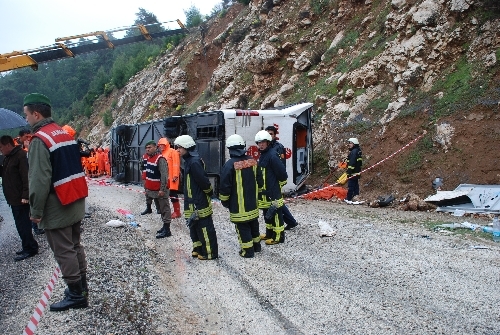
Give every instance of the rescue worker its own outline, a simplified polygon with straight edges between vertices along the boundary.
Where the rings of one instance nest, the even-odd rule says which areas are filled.
[[[171,217],[172,219],[181,217],[179,197],[180,173],[180,156],[178,152],[174,149],[170,147],[169,141],[165,138],[160,138],[158,142],[159,150],[163,156],[167,161],[169,169],[169,180],[170,198],[173,207],[173,211]]]
[[[156,200],[158,204],[163,224],[163,226],[157,233],[156,238],[164,238],[172,235],[170,229],[171,219],[171,215],[169,201],[168,176],[168,165],[166,160],[157,149],[156,142],[152,140],[147,142],[145,147],[147,156],[146,165],[146,170],[145,183],[144,185],[147,198],[148,197]]]
[[[141,211],[141,215],[151,214],[152,212],[152,203],[154,199],[157,214],[161,214],[160,209],[159,203],[157,198],[152,198],[148,196],[147,192],[145,192],[146,204],[146,208],[142,213]],[[147,152],[145,152],[142,157],[142,163],[140,167],[142,172],[141,175],[143,181],[147,180],[146,179],[147,159],[148,161],[149,156]],[[161,229],[157,231],[158,234],[161,230]]]
[[[212,207],[211,198],[213,194],[213,190],[207,174],[205,170],[205,165],[203,161],[196,150],[196,144],[191,136],[187,135],[180,135],[174,142],[175,148],[184,160],[184,216],[186,220],[194,219],[194,224],[189,227],[191,237],[193,245],[192,256],[202,260],[218,259],[218,246],[216,232],[213,222],[212,215],[213,211]]]
[[[359,180],[360,176],[358,175],[361,170],[362,164],[362,152],[357,138],[349,138],[348,141],[349,153],[347,159],[347,177],[350,178],[347,182],[348,184],[348,192],[345,201],[351,201],[355,196],[359,195]]]
[[[286,169],[286,152],[285,148],[278,140],[277,135],[278,131],[276,127],[272,126],[269,126],[264,129],[271,135],[272,140],[271,143],[271,148],[275,150],[278,156]],[[298,225],[298,223],[289,210],[285,203],[282,208],[283,214],[283,220],[286,225],[284,230],[288,230],[292,229]]]
[[[226,141],[226,146],[229,150],[230,158],[223,166],[220,177],[221,183],[219,190],[219,198],[223,206],[229,209],[230,213],[230,220],[234,223],[240,244],[241,248],[239,253],[241,257],[250,258],[254,257],[254,252],[260,252],[261,249],[258,217],[259,219],[259,210],[257,206],[257,184],[256,180],[257,166],[257,162],[250,156],[246,155],[245,143],[243,139],[240,135],[235,134],[228,137]]]
[[[62,311],[71,309],[88,307],[87,295],[88,291],[86,276],[87,270],[87,263],[84,248],[81,242],[81,231],[80,226],[85,214],[85,199],[89,193],[85,177],[80,162],[79,146],[71,136],[54,122],[51,116],[51,102],[44,94],[33,93],[25,96],[23,103],[26,119],[32,128],[33,136],[29,147],[28,156],[29,169],[28,173],[29,187],[30,219],[44,229],[48,243],[61,270],[63,278],[68,286],[64,299],[50,306],[50,311]]]
[[[266,226],[266,233],[261,235],[261,239],[265,239],[267,245],[272,245],[285,242],[285,237],[284,226],[282,209],[284,202],[281,191],[281,188],[286,184],[288,176],[285,167],[271,147],[272,136],[265,130],[260,130],[255,137],[255,141],[259,149],[260,155],[258,163],[257,175],[258,191],[258,207],[263,210]]]

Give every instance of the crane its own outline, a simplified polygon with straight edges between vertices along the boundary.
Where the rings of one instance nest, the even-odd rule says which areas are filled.
[[[100,31],[54,39],[56,43],[52,45],[24,51],[15,51],[8,53],[0,54],[0,72],[9,71],[20,68],[29,67],[36,71],[39,63],[47,62],[67,58],[73,58],[78,55],[106,49],[113,49],[118,46],[169,36],[187,33],[187,29],[181,21],[177,19],[178,20],[144,25],[140,24],[106,31]],[[177,22],[179,29],[167,30],[152,32],[152,28],[168,22]],[[113,33],[126,30],[131,31],[138,30],[139,34],[135,34],[112,40],[109,36]],[[73,42],[72,40],[85,38],[87,37],[95,37],[95,40],[87,40],[83,42]]]

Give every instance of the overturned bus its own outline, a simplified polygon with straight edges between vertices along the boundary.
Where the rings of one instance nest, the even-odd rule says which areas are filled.
[[[159,120],[130,125],[120,125],[111,130],[111,153],[112,175],[117,181],[129,183],[142,183],[140,167],[145,149],[145,143],[151,140],[157,141],[162,137],[167,137],[172,144],[176,137],[182,135],[190,135],[196,142],[198,151],[205,163],[208,174],[217,195],[220,182],[220,175],[223,165],[229,158],[229,153],[225,146],[225,141],[231,134],[238,134],[243,137],[247,145],[248,154],[258,159],[259,152],[254,140],[255,134],[269,126],[275,126],[278,130],[277,137],[286,149],[286,168],[288,175],[287,185],[283,188],[284,192],[291,193],[295,192],[304,184],[306,179],[312,172],[312,103],[303,103],[295,105],[285,106],[268,110],[224,110],[210,111],[170,117]]]

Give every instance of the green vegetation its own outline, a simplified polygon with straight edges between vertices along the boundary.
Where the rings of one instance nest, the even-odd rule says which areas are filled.
[[[121,46],[115,50],[104,50],[81,55],[72,59],[67,59],[39,64],[38,72],[27,68],[15,70],[0,77],[0,106],[15,111],[22,111],[22,99],[27,93],[38,92],[43,93],[51,99],[53,107],[53,117],[59,124],[66,124],[76,117],[81,116],[90,117],[93,111],[92,105],[101,96],[109,96],[115,88],[122,88],[130,78],[143,69],[161,54],[163,46],[167,49],[180,43],[184,36],[171,36],[164,39],[159,39],[146,43],[139,43]],[[158,21],[155,15],[140,8],[133,25],[157,23]],[[147,28],[152,32],[164,29],[159,26]],[[126,36],[136,35],[136,30],[130,30],[126,32]],[[79,43],[88,43],[86,39],[81,39]]]
[[[203,19],[199,9],[196,6],[192,5],[189,9],[185,10],[184,9],[184,13],[186,18],[186,25],[188,28],[195,27],[199,26],[203,21]]]
[[[317,15],[318,15],[324,12],[329,6],[331,1],[329,0],[310,0],[310,7],[313,12]]]
[[[109,108],[108,110],[106,110],[103,116],[103,122],[106,127],[112,126],[111,125],[113,121],[112,112]]]

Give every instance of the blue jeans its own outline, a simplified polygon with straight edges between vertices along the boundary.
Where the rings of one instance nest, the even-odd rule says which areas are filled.
[[[11,206],[11,208],[17,230],[22,242],[22,247],[23,251],[32,254],[38,253],[38,242],[34,239],[32,231],[31,223],[29,215],[29,209],[30,209],[28,204],[22,204],[24,205]]]

